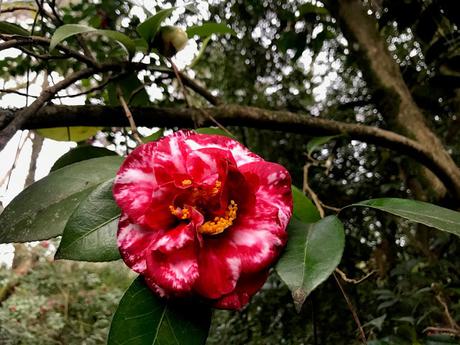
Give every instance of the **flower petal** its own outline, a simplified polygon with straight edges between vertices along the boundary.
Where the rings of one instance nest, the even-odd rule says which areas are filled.
[[[187,174],[185,162],[186,162],[186,158],[190,150],[184,143],[184,139],[195,133],[190,131],[178,131],[172,135],[165,137],[157,142],[157,145],[153,159],[155,177],[160,185],[176,180],[176,177],[185,177]]]
[[[251,163],[249,162],[263,161],[263,159],[250,151],[245,147],[235,140],[229,138],[224,136],[216,135],[207,135],[193,134],[188,137],[185,140],[186,145],[192,150],[209,149],[214,148],[219,149],[225,151],[230,151],[238,167],[244,164]]]
[[[200,251],[198,262],[199,264],[199,277],[195,284],[195,289],[198,293],[206,298],[213,299],[219,298],[223,295],[230,293],[235,287],[240,274],[241,263],[239,258],[233,255],[226,246],[222,245],[218,242],[211,239],[206,241]]]
[[[221,241],[225,243],[230,243],[229,250],[235,249],[234,255],[240,257],[242,265],[242,272],[255,272],[264,269],[276,260],[285,244],[287,239],[287,234],[285,230],[292,213],[292,195],[290,187],[290,177],[286,169],[277,164],[266,162],[257,162],[242,166],[240,170],[246,177],[251,190],[249,193],[255,195],[252,205],[248,206],[238,214],[234,225],[230,228]]]
[[[286,228],[292,214],[293,200],[292,202],[291,179],[289,173],[284,167],[278,164],[264,161],[260,162],[250,163],[240,167],[240,171],[244,174],[248,182],[252,187],[255,193],[256,204],[262,201],[278,210],[278,217],[281,227]],[[259,208],[254,211],[257,212],[262,212],[263,210]]]
[[[263,271],[255,274],[247,275],[242,275],[238,281],[236,286],[234,290],[230,293],[222,297],[214,303],[214,307],[222,309],[240,310],[247,304],[252,296],[263,286],[269,275],[268,270]]]
[[[152,201],[152,193],[157,186],[157,182],[153,170],[153,157],[157,142],[152,142],[138,147],[125,159],[118,172],[113,185],[113,195],[119,207],[134,221],[138,221],[144,214],[149,207]]]
[[[192,239],[188,238],[184,240],[179,240],[179,234],[174,235],[176,245],[184,245],[179,248],[169,247],[163,243],[159,245],[162,250],[153,250],[147,257],[147,270],[145,274],[151,282],[156,285],[168,295],[182,295],[192,290],[193,285],[199,274],[198,268],[197,251],[197,243]]]
[[[125,213],[122,213],[119,222],[117,236],[117,242],[120,253],[125,263],[134,271],[141,274],[145,272],[146,268],[146,257],[149,252],[148,247],[155,242],[160,233],[161,232],[154,231],[146,227],[132,223],[129,218]]]

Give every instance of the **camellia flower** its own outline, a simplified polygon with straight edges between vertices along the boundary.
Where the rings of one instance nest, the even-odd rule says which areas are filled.
[[[179,131],[172,135],[136,148],[124,161],[115,179],[113,190],[114,197],[122,211],[118,233],[118,245],[123,259],[128,266],[143,276],[151,289],[161,296],[198,296],[211,301],[216,308],[239,309],[248,303],[250,297],[258,291],[267,279],[269,268],[277,259],[287,240],[286,228],[292,213],[291,179],[287,170],[278,164],[267,162],[234,140],[223,136],[199,134],[192,131]]]

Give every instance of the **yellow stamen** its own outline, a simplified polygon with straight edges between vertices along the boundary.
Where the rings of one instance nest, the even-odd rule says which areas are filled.
[[[215,217],[213,221],[208,221],[206,222],[198,228],[198,232],[209,235],[214,235],[222,233],[225,229],[231,226],[236,218],[238,207],[234,200],[231,200],[230,204],[228,205],[228,209],[225,213],[225,217]]]
[[[216,181],[215,185],[212,190],[211,192],[211,196],[213,196],[217,195],[220,190],[222,184],[221,181]]]
[[[183,187],[184,186],[190,186],[192,183],[193,182],[189,179],[185,179],[181,181]]]
[[[186,208],[182,209],[178,207],[176,208],[175,209],[173,205],[170,205],[169,208],[170,212],[175,216],[181,219],[185,220],[190,218],[190,213],[189,209]]]

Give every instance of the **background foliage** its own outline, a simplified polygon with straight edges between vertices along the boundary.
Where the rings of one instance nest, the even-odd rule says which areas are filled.
[[[228,0],[200,4],[210,13],[202,15],[192,12],[174,17],[177,25],[188,26],[204,21],[227,22],[237,35],[213,35],[207,47],[190,72],[226,102],[310,114],[330,119],[394,129],[393,123],[383,116],[373,91],[363,78],[366,73],[343,34],[337,20],[320,1],[290,1]],[[346,292],[357,310],[370,344],[456,344],[459,340],[440,334],[439,330],[460,323],[460,243],[458,237],[440,232],[371,209],[351,208],[341,212],[347,235],[344,255],[339,266],[349,277],[359,277],[375,272],[361,284],[344,284]],[[111,316],[131,277],[121,269],[119,263],[98,265],[63,261],[51,262],[40,247],[33,247],[27,255],[41,257],[0,305],[0,344],[104,344]],[[363,2],[376,22],[392,56],[399,66],[406,84],[426,119],[458,165],[460,161],[458,130],[460,126],[459,21],[451,0],[419,0]],[[230,344],[359,344],[355,322],[332,276],[310,296],[300,313],[296,313],[290,292],[275,273],[243,312],[215,311],[207,344],[219,344],[224,339]],[[421,172],[401,153],[336,136],[310,153],[314,163],[310,168],[308,182],[324,204],[339,208],[357,201],[377,197],[420,198]],[[82,24],[105,30],[116,30],[131,37],[137,36],[135,29],[141,21],[134,10],[136,2],[103,0],[98,2],[74,1],[60,7],[58,18],[37,12],[18,12],[17,21],[30,32],[49,38],[61,24]],[[85,104],[118,105],[115,89],[120,82],[124,93],[130,95],[130,105],[184,106],[183,98],[175,82],[154,71],[104,76],[105,87],[84,95]],[[303,171],[309,138],[304,135],[242,127],[228,127],[239,140],[266,159],[286,166],[291,173],[295,185],[302,187],[304,180]],[[81,63],[71,59],[39,59],[21,54],[0,60],[0,79],[21,83],[41,72],[58,79],[81,67]],[[123,154],[131,150],[135,144],[125,128],[103,128],[99,134],[79,144],[102,144]],[[105,36],[93,35],[86,40],[88,49],[99,62],[109,59],[126,59],[126,51]],[[85,91],[102,82],[99,78],[81,80],[70,93]],[[16,278],[15,271],[4,267],[0,270],[1,286],[5,287]],[[189,101],[196,106],[203,105],[203,100],[192,93]],[[33,54],[47,54],[47,47],[31,47]],[[161,1],[155,9],[177,4],[172,1]],[[65,42],[79,49],[76,37],[71,37]],[[152,66],[160,66],[160,58],[153,56],[150,61]],[[440,200],[451,208],[459,207],[450,200]],[[1,18],[13,21],[15,17],[4,13]],[[423,196],[428,200],[437,200],[433,194]]]

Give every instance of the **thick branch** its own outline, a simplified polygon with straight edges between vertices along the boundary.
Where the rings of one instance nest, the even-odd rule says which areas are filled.
[[[2,150],[17,130],[21,128],[24,123],[49,101],[61,90],[66,88],[77,81],[90,76],[98,72],[105,72],[105,71],[121,69],[121,64],[105,64],[96,69],[92,67],[81,70],[72,74],[54,85],[44,89],[31,105],[18,111],[13,118],[0,132],[0,150]],[[3,119],[0,118],[0,123],[5,123]]]
[[[225,105],[205,109],[183,108],[132,108],[131,110],[138,126],[179,127],[194,127],[194,119],[204,125],[214,125],[211,116],[223,125],[245,126],[313,135],[313,136],[342,134],[354,139],[375,144],[395,150],[411,157],[428,167],[446,186],[455,198],[460,199],[460,185],[456,179],[451,176],[450,171],[446,167],[443,158],[433,154],[425,145],[401,135],[374,127],[357,124],[345,123],[283,111],[272,111],[260,108],[231,105]],[[130,126],[122,109],[95,105],[86,105],[82,106],[47,106],[40,109],[22,125],[23,129],[29,129],[68,126]],[[8,123],[11,118],[16,118],[15,112],[23,111],[20,109],[16,111],[3,111],[3,120],[0,116],[0,122]]]
[[[442,160],[444,168],[459,185],[460,183],[460,170],[443,146],[440,140],[426,124],[424,115],[415,102],[403,78],[398,64],[393,58],[387,47],[385,39],[378,30],[378,24],[376,18],[367,14],[365,6],[361,0],[328,0],[326,2],[331,11],[338,21],[360,66],[367,83],[382,114],[391,126],[402,133],[416,140],[440,160]],[[428,187],[433,188],[439,198],[445,191],[436,179],[429,174],[424,174],[429,182]]]

